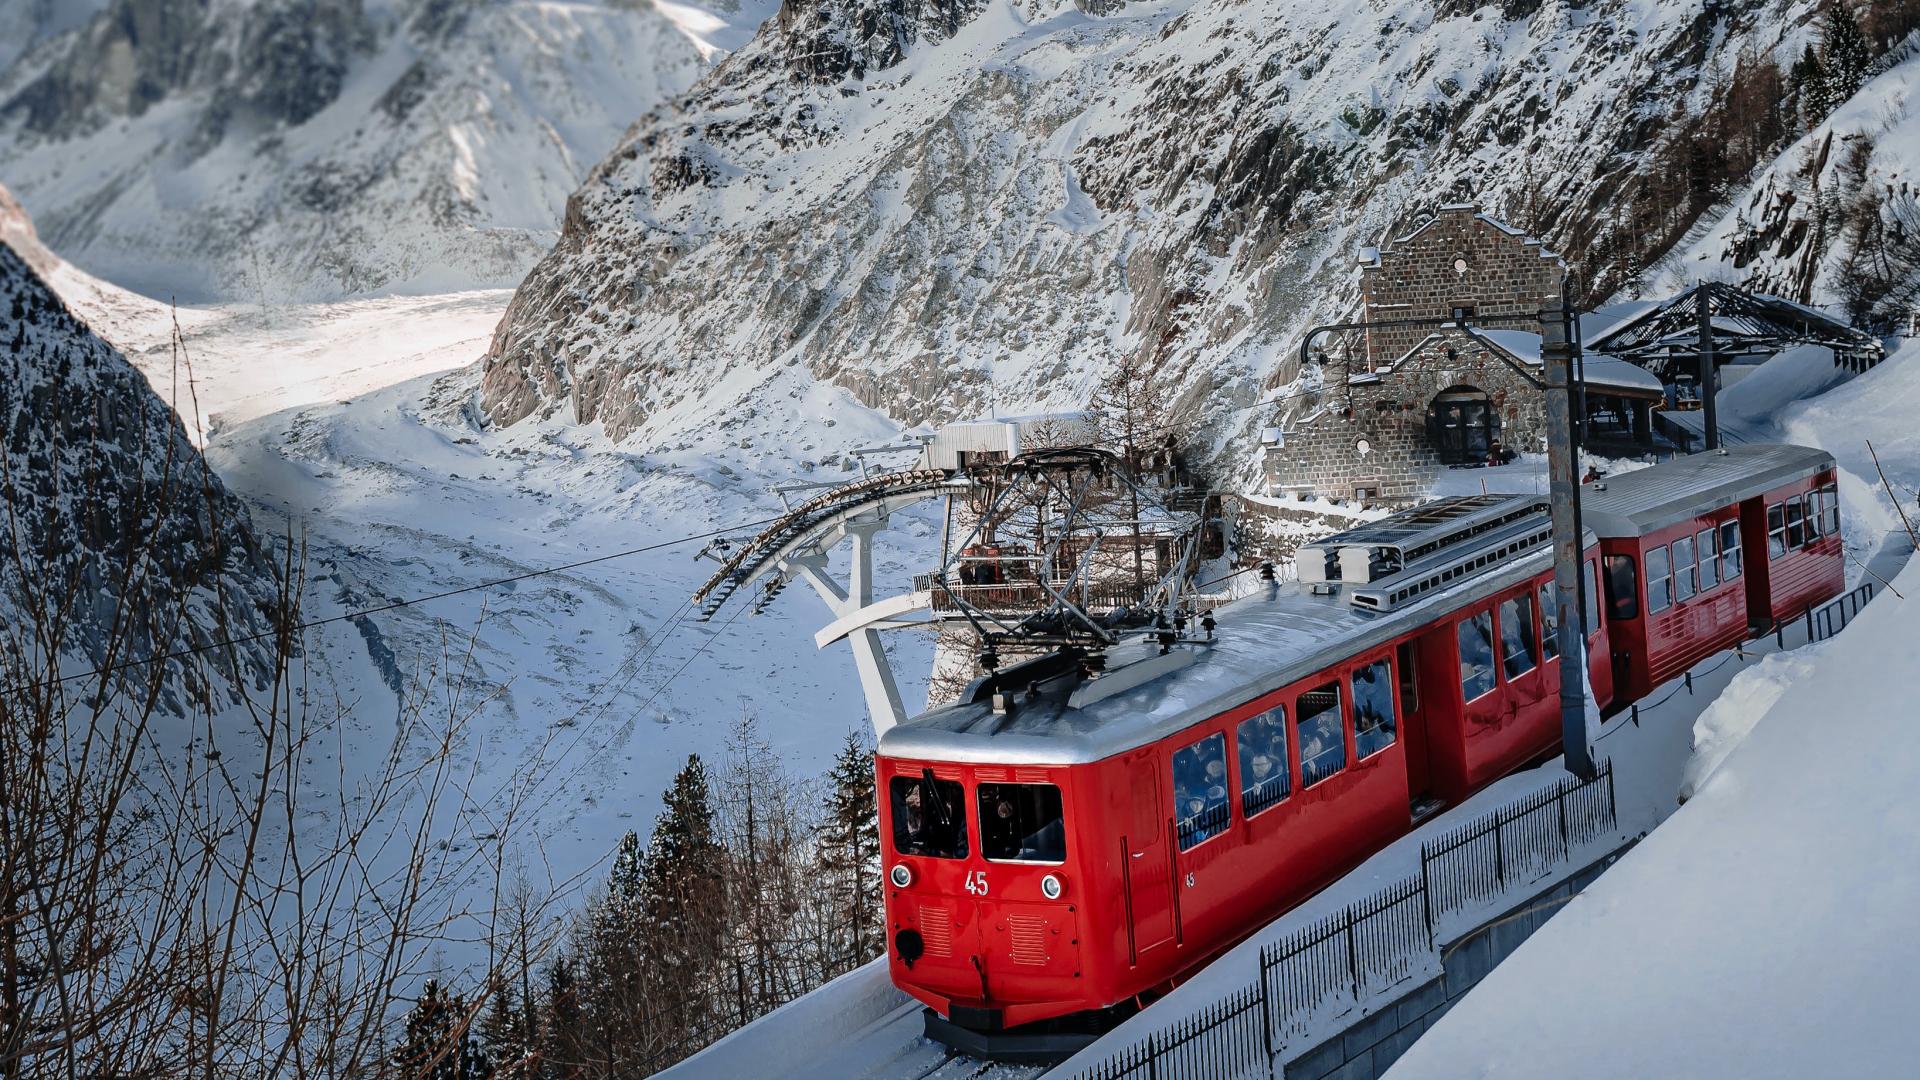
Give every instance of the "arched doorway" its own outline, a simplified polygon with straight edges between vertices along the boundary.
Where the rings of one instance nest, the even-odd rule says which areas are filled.
[[[1428,407],[1427,422],[1429,441],[1443,462],[1450,465],[1486,463],[1494,444],[1500,440],[1500,420],[1498,411],[1486,393],[1471,386],[1457,385],[1439,393]]]

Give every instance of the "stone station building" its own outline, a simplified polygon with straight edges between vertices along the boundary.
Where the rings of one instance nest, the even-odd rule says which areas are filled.
[[[1325,389],[1317,401],[1290,409],[1263,436],[1264,467],[1269,493],[1311,495],[1376,502],[1405,502],[1422,498],[1444,468],[1485,465],[1506,453],[1544,452],[1544,376],[1540,355],[1540,312],[1561,306],[1566,263],[1533,239],[1467,205],[1449,205],[1386,249],[1363,249],[1359,269],[1363,336],[1342,354],[1323,357]],[[1651,442],[1650,412],[1664,394],[1653,375],[1618,360],[1590,355],[1585,364],[1590,433],[1609,433],[1629,445]]]

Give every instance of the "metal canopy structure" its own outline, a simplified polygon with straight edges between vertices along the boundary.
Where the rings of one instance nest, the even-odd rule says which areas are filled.
[[[1719,437],[1714,396],[1718,368],[1738,358],[1772,355],[1798,344],[1831,348],[1836,364],[1857,372],[1875,366],[1885,354],[1879,340],[1811,307],[1723,283],[1703,282],[1612,328],[1587,345],[1588,351],[1614,356],[1646,369],[1668,384],[1697,380],[1705,413],[1707,450],[1719,447]]]

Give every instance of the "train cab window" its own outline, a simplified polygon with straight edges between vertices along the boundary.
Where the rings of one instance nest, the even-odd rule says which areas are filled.
[[[1788,552],[1805,546],[1807,541],[1804,503],[1801,499],[1795,498],[1784,504],[1786,531],[1786,545]]]
[[[967,857],[967,831],[963,789],[959,782],[934,778],[929,769],[919,777],[895,776],[889,788],[895,850],[902,854],[952,859]]]
[[[1339,683],[1333,682],[1302,693],[1296,702],[1297,722],[1302,769],[1303,788],[1309,788],[1342,771],[1346,764],[1346,749]]]
[[[981,783],[978,790],[982,853],[987,860],[1056,863],[1065,862],[1066,842],[1062,797],[1057,786],[1050,784]]]
[[[1230,811],[1227,795],[1226,746],[1224,734],[1215,733],[1175,752],[1172,761],[1172,768],[1179,847],[1184,851],[1224,831],[1229,821]]]
[[[1840,520],[1836,486],[1830,484],[1818,490],[1821,497],[1821,528],[1823,535],[1833,536],[1840,534]]]
[[[1698,532],[1695,540],[1698,562],[1699,592],[1704,593],[1714,588],[1719,584],[1717,543],[1718,533],[1716,529],[1711,528]]]
[[[1550,661],[1557,658],[1559,654],[1557,635],[1558,620],[1557,597],[1557,584],[1550,579],[1538,588],[1541,628],[1541,653],[1543,661]]]
[[[1286,714],[1284,707],[1277,707],[1240,722],[1237,734],[1241,803],[1244,817],[1250,818],[1284,800],[1290,793],[1291,774],[1287,747]]]
[[[1689,536],[1675,540],[1671,547],[1672,571],[1675,602],[1680,603],[1689,600],[1699,591],[1697,584],[1694,538]]]
[[[1495,684],[1493,661],[1493,621],[1491,611],[1480,613],[1462,620],[1457,629],[1460,661],[1460,674],[1463,690],[1463,700],[1471,701],[1491,691]]]
[[[1633,558],[1627,555],[1606,555],[1604,564],[1605,574],[1604,578],[1609,619],[1618,620],[1635,619],[1639,614],[1639,605],[1636,567]]]
[[[1768,507],[1768,551],[1770,560],[1782,557],[1788,549],[1786,540],[1787,532],[1785,521],[1785,510],[1783,505],[1777,504]]]
[[[1664,544],[1648,550],[1645,555],[1647,570],[1647,609],[1649,614],[1655,614],[1669,608],[1673,602],[1672,581],[1670,555]]]
[[[1503,601],[1499,609],[1499,621],[1502,661],[1506,677],[1510,680],[1532,671],[1539,663],[1532,596],[1523,594]]]
[[[1355,757],[1362,760],[1392,745],[1395,739],[1397,725],[1394,706],[1393,675],[1389,662],[1383,659],[1356,670],[1352,676],[1354,708]]]
[[[1720,577],[1722,581],[1731,581],[1742,574],[1742,550],[1740,541],[1738,521],[1728,521],[1719,525],[1720,541],[1719,549]]]

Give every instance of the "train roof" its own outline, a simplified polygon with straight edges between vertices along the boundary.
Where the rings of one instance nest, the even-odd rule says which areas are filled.
[[[1602,483],[1585,486],[1581,494],[1581,524],[1600,537],[1639,537],[1835,467],[1834,457],[1822,449],[1786,444],[1751,444],[1677,458],[1655,467],[1609,477]]]
[[[1382,612],[1352,604],[1350,593],[1370,586],[1343,582],[1277,584],[1216,609],[1217,633],[1211,645],[1175,646],[1193,651],[1192,663],[1102,699],[1075,706],[1071,700],[1083,681],[1070,676],[1040,682],[1038,698],[1015,687],[1011,711],[998,714],[987,700],[964,702],[931,710],[882,734],[880,752],[900,758],[982,764],[1077,764],[1097,761],[1150,743],[1413,631],[1444,612],[1473,603],[1549,569],[1552,549],[1543,547],[1431,593],[1417,602]],[[1102,678],[1122,678],[1127,668],[1118,666]]]

